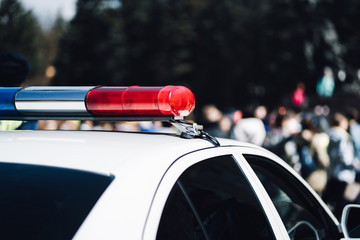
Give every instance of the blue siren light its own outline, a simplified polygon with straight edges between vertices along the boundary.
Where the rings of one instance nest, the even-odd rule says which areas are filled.
[[[22,88],[16,87],[12,88],[8,88],[0,87],[0,116],[15,116],[19,115],[18,111],[16,110],[15,103],[15,97],[16,93]]]

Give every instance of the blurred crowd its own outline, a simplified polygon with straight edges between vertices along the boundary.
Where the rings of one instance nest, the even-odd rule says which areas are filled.
[[[94,121],[86,120],[82,121],[78,120],[38,120],[37,123],[37,130],[82,130],[115,131],[119,131],[140,132],[138,131],[147,132],[158,132],[173,133],[177,133],[177,131],[169,122],[169,124],[159,121],[120,121],[116,122],[106,121]]]
[[[208,105],[203,108],[204,126],[205,131],[217,137],[229,138],[252,143],[263,147],[278,155],[306,180],[313,189],[319,194],[338,216],[344,205],[350,203],[360,203],[360,133],[359,114],[355,108],[346,109],[342,112],[334,112],[326,105],[319,105],[310,111],[295,111],[281,107],[271,112],[264,106],[250,107],[242,111],[238,110],[225,113],[213,105]]]
[[[202,110],[203,119],[196,122],[203,125],[206,132],[215,137],[229,138],[251,143],[264,147],[278,155],[306,180],[313,189],[319,194],[338,216],[343,206],[348,203],[360,203],[360,179],[359,175],[360,163],[360,132],[359,115],[356,109],[346,109],[342,112],[334,112],[326,105],[319,105],[310,111],[293,111],[284,107],[269,111],[266,106],[250,106],[245,109],[223,112],[214,105],[205,105]],[[32,129],[47,130],[90,130],[113,131],[143,131],[176,133],[177,131],[172,125],[157,121],[151,122],[109,122],[87,121],[63,121],[42,120],[38,121],[0,121],[0,130]],[[0,53],[0,86],[13,87],[22,87],[29,71],[29,64],[23,57],[12,53]],[[334,80],[330,69],[325,68],[323,77],[317,86],[318,95],[325,98],[330,98],[334,90]],[[295,107],[306,106],[307,100],[305,93],[305,86],[299,82],[291,100]]]

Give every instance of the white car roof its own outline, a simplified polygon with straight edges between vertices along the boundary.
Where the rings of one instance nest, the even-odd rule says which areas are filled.
[[[186,153],[200,149],[214,147],[214,145],[208,141],[201,139],[185,139],[175,135],[163,134],[116,132],[86,131],[9,131],[5,132],[1,132],[0,138],[1,146],[1,154],[0,161],[61,167],[84,170],[106,174],[113,174],[123,164],[127,162],[136,161],[137,165],[145,161],[151,161],[155,164],[158,158],[157,155],[166,154],[169,160],[169,164]],[[221,140],[230,144],[238,144],[236,141]]]
[[[165,171],[176,159],[188,153],[202,149],[215,147],[211,142],[206,140],[197,138],[193,139],[186,139],[174,134],[134,132],[83,131],[5,131],[0,133],[0,149],[1,153],[0,162],[4,162],[30,164],[74,169],[98,173],[105,175],[114,175],[121,174],[121,170],[128,171],[132,169],[130,165],[135,169],[139,169],[143,166],[148,169],[150,164],[154,168],[161,171]],[[258,146],[227,139],[218,139],[222,146],[244,146],[256,148]]]

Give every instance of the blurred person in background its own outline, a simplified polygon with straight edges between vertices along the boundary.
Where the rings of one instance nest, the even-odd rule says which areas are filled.
[[[330,67],[326,67],[325,66],[323,75],[322,77],[318,82],[316,86],[316,90],[319,96],[323,99],[329,99],[333,95],[335,87],[335,83],[334,76],[332,69]]]
[[[168,123],[160,121],[151,121],[153,122],[147,121],[140,121],[139,123],[138,121],[138,126],[140,129],[140,131],[147,132],[154,132],[171,133],[177,133],[177,129],[170,123]]]
[[[327,153],[327,149],[329,142],[329,137],[326,133],[321,131],[319,123],[319,120],[316,115],[310,112],[302,113],[302,118],[301,122],[302,130],[294,137],[300,164],[300,171],[301,175],[317,193],[321,196],[326,186],[328,177],[327,176],[327,170],[329,166],[330,162],[329,157]]]
[[[59,124],[59,130],[78,130],[80,129],[81,121],[77,120],[67,120],[63,121],[60,121]]]
[[[212,104],[208,104],[210,105],[206,105],[202,108],[202,112],[204,120],[203,124],[204,126],[204,131],[215,137],[225,138],[229,138],[230,137],[230,133],[232,126],[232,120],[214,105]]]
[[[80,125],[79,130],[85,130],[83,131],[92,130],[94,126],[94,122],[90,120],[83,120],[85,121],[81,121]]]
[[[38,120],[38,130],[59,130],[59,121],[53,120]]]
[[[298,83],[296,89],[293,93],[292,96],[292,102],[295,107],[295,108],[300,109],[305,109],[308,105],[308,101],[307,97],[305,93],[305,85],[303,82],[299,82],[301,83]]]
[[[270,131],[269,130],[269,126],[268,111],[266,107],[262,105],[260,105],[256,107],[254,113],[255,118],[261,119],[263,121],[265,128],[266,132]]]
[[[22,87],[24,82],[27,78],[30,68],[29,64],[25,58],[19,55],[13,53],[7,52],[0,52],[0,86],[5,87]],[[37,129],[37,121],[0,121],[0,130],[33,130]]]
[[[318,105],[317,104],[314,108],[314,112],[316,115],[319,121],[319,124],[322,131],[326,132],[330,129],[330,125],[328,119],[329,113],[330,115],[330,110],[329,106],[325,105],[324,106]]]
[[[264,145],[265,148],[271,148],[275,146],[283,140],[286,136],[284,136],[283,131],[283,124],[285,116],[280,114],[279,115],[277,111],[274,111],[269,114],[269,119],[268,117],[269,123],[267,133],[263,146]]]
[[[354,144],[351,136],[348,132],[349,124],[347,119],[344,114],[340,113],[334,113],[332,120],[332,127],[329,132],[330,142],[328,148],[328,153],[331,161],[330,170],[331,177],[340,181],[351,183],[355,181],[356,170],[359,166],[359,161],[356,157],[355,153]]]
[[[134,121],[127,122],[125,121],[121,121],[119,122],[115,122],[115,126],[114,130],[117,131],[140,131],[140,128],[138,123]]]
[[[301,129],[299,117],[296,113],[281,106],[277,111],[270,114],[269,121],[269,127],[266,138],[264,143],[264,147],[269,148],[275,147],[279,144],[281,145],[294,135],[298,133]]]
[[[94,125],[92,129],[92,130],[105,131],[114,131],[115,129],[114,124],[113,122],[103,121],[94,121]]]
[[[359,158],[360,160],[360,129],[359,116],[359,112],[354,108],[349,108],[347,111],[346,117],[348,118],[349,124],[349,132],[352,138],[354,145],[355,154],[358,160]]]
[[[252,143],[261,146],[263,145],[266,135],[266,131],[265,126],[263,120],[256,117],[255,118],[255,113],[256,107],[253,111],[249,106],[249,109],[246,109],[243,113],[243,117],[235,124],[233,129],[232,130],[232,138],[233,138],[240,141]],[[263,114],[259,115],[257,115],[263,117]],[[256,112],[259,114],[262,112]]]
[[[272,114],[272,120],[270,120],[270,129],[268,132],[263,146],[276,154],[290,165],[296,172],[300,173],[301,166],[300,163],[296,144],[294,140],[294,136],[300,132],[301,128],[299,117],[293,111],[287,110],[286,111],[284,107],[280,107],[277,112]]]
[[[328,148],[328,152],[330,160],[329,173],[329,179],[326,190],[323,196],[324,200],[331,206],[332,206],[334,211],[337,216],[341,216],[341,211],[344,206],[349,203],[360,203],[360,184],[356,182],[356,174],[360,165],[359,160],[356,156],[354,147],[354,143],[351,136],[348,132],[349,124],[348,120],[344,114],[338,112],[333,114],[331,121],[332,125],[329,131],[329,135],[330,139]]]
[[[80,128],[81,126],[81,121],[75,120],[38,120],[38,130],[81,130],[85,130]]]

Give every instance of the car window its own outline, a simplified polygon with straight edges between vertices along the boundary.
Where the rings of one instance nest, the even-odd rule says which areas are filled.
[[[284,168],[272,161],[263,157],[251,155],[244,155],[267,191],[285,226],[291,238],[296,230],[297,226],[306,225],[310,228],[316,231],[316,235],[321,239],[339,239],[340,237],[335,224],[330,220],[328,216],[317,201],[301,182],[299,181],[290,173]],[[296,239],[306,239],[308,238],[298,238]]]
[[[100,196],[112,181],[111,177],[80,171],[58,168],[22,164],[0,163],[0,239],[71,239],[74,235]]]
[[[161,219],[157,235],[157,239],[240,239],[275,239],[267,219],[254,192],[232,156],[223,156],[210,159],[197,163],[186,170],[180,177],[173,188],[166,203]]]

